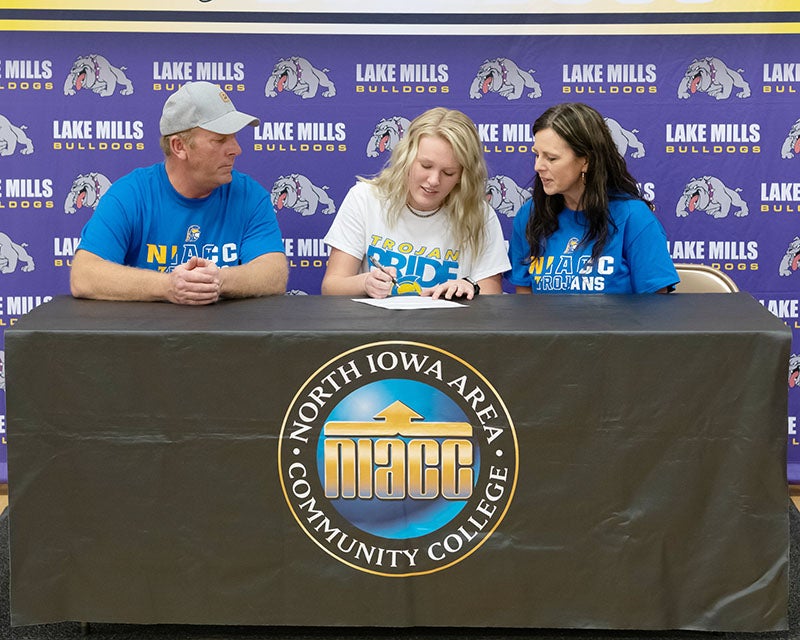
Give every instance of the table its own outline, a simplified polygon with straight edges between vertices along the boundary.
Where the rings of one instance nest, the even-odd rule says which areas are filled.
[[[96,622],[288,625],[534,627],[767,631],[786,628],[788,541],[786,474],[787,367],[792,332],[746,293],[660,296],[482,296],[462,308],[391,312],[337,297],[289,296],[224,302],[205,308],[56,299],[32,311],[5,333],[9,452],[12,625],[72,620]]]

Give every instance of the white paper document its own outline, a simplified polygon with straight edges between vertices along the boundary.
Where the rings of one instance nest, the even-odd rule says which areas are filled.
[[[441,299],[435,299],[425,296],[394,296],[382,299],[362,298],[353,299],[354,301],[387,309],[425,309],[461,307],[467,307],[464,304],[449,300]]]

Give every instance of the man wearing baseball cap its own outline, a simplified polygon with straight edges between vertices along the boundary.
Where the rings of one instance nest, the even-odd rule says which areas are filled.
[[[246,126],[258,126],[259,119],[236,110],[226,93],[210,82],[188,82],[167,99],[160,119],[161,146],[166,158],[162,163],[136,170],[114,182],[98,203],[96,210],[83,229],[80,245],[73,259],[70,280],[71,290],[74,297],[115,300],[163,301],[195,305],[210,304],[221,298],[250,297],[285,293],[288,271],[281,235],[269,193],[252,178],[233,169],[234,160],[242,151],[234,135]]]

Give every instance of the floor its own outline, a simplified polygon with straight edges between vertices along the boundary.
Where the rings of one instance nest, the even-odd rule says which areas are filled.
[[[0,484],[0,513],[8,506],[8,485],[4,484]],[[790,485],[789,488],[790,495],[797,509],[800,510],[800,485]]]

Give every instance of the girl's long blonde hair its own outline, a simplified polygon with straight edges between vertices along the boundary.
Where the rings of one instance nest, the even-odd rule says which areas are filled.
[[[396,223],[408,200],[408,176],[417,154],[420,140],[423,136],[438,136],[449,143],[462,170],[461,178],[442,203],[449,213],[449,220],[459,247],[468,249],[474,257],[483,250],[485,215],[487,169],[477,128],[470,118],[458,110],[436,107],[425,112],[413,120],[406,134],[395,147],[385,168],[376,177],[358,179],[376,186],[387,204],[387,216],[390,226]]]

